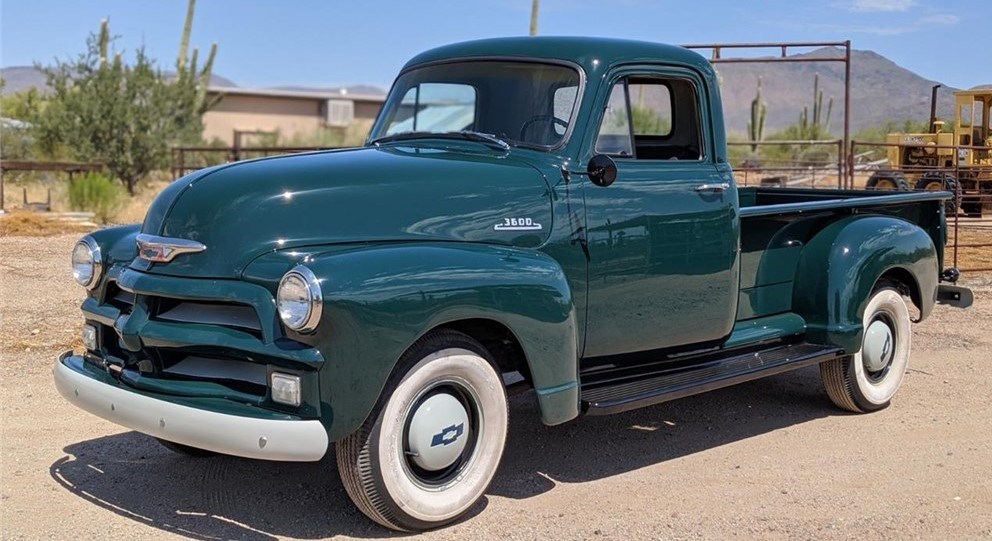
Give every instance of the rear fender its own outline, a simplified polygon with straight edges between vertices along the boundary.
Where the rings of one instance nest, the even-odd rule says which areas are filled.
[[[863,332],[862,315],[874,287],[883,275],[911,278],[914,283],[908,284],[920,311],[920,319],[927,317],[935,304],[938,280],[938,254],[930,236],[918,226],[899,218],[875,215],[855,215],[834,222],[815,235],[803,249],[797,269],[793,294],[793,310],[807,321],[807,338],[810,342],[840,346],[850,353],[859,351]]]
[[[297,338],[316,344],[327,360],[321,371],[321,395],[331,439],[337,440],[356,430],[371,412],[400,356],[418,339],[437,326],[468,319],[487,319],[501,323],[515,335],[525,354],[545,424],[561,423],[578,416],[577,355],[577,333],[573,300],[562,269],[553,259],[539,252],[508,247],[461,243],[419,243],[372,246],[314,255],[304,262],[321,281],[324,300],[322,319],[315,335]]]

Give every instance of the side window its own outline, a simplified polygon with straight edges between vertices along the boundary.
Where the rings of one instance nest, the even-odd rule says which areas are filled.
[[[458,131],[471,128],[475,121],[476,101],[476,91],[474,87],[466,84],[440,83],[423,83],[410,89],[404,96],[396,113],[385,133],[391,134],[415,131],[428,131],[437,132]]]
[[[959,112],[959,125],[963,127],[970,127],[972,124],[972,120],[973,110],[972,103],[966,103],[960,105]]]
[[[556,89],[553,96],[553,112],[554,116],[557,121],[553,122],[553,128],[556,135],[563,136],[567,128],[567,123],[572,114],[572,109],[576,100],[577,86],[565,86]]]
[[[633,148],[629,121],[630,117],[628,110],[624,81],[614,85],[604,114],[595,148],[596,152],[610,155],[628,157],[633,156]]]
[[[686,79],[645,76],[625,77],[614,84],[601,127],[596,152],[644,160],[700,160],[703,156],[702,151],[700,113],[695,85]],[[608,141],[622,141],[621,145],[611,146]]]
[[[640,82],[629,81],[628,86],[631,104],[631,115],[633,123],[633,132],[635,137],[642,136],[665,137],[672,134],[672,113],[673,109],[672,96],[667,85],[659,80],[645,80]]]

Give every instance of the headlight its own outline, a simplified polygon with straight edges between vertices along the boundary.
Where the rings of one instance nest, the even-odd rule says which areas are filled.
[[[72,264],[73,276],[78,283],[88,289],[92,289],[99,283],[99,279],[102,272],[102,261],[100,249],[98,245],[92,238],[87,236],[77,243],[72,252]]]
[[[284,275],[280,282],[277,292],[277,307],[280,318],[287,327],[295,331],[306,333],[314,331],[320,319],[322,306],[322,295],[319,283],[315,275],[306,266],[298,265]]]

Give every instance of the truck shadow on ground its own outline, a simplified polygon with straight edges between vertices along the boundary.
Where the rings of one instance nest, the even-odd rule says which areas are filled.
[[[389,537],[390,532],[370,522],[353,507],[339,481],[332,452],[317,464],[272,463],[227,457],[189,458],[171,453],[143,434],[129,432],[72,444],[63,450],[68,454],[51,465],[50,474],[60,486],[95,505],[148,526],[195,539],[235,539],[266,540],[284,536],[311,539],[343,534],[359,537]],[[816,368],[805,369],[662,405],[608,417],[586,417],[559,427],[542,426],[532,392],[511,399],[511,425],[506,454],[488,495],[524,499],[553,490],[557,482],[579,483],[613,476],[837,413],[823,393]],[[489,502],[485,497],[469,516],[480,513]]]

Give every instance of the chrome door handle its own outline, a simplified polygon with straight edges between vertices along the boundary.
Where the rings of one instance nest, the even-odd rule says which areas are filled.
[[[694,191],[701,192],[722,192],[730,188],[730,184],[725,182],[724,183],[712,184],[702,184],[696,187]]]

